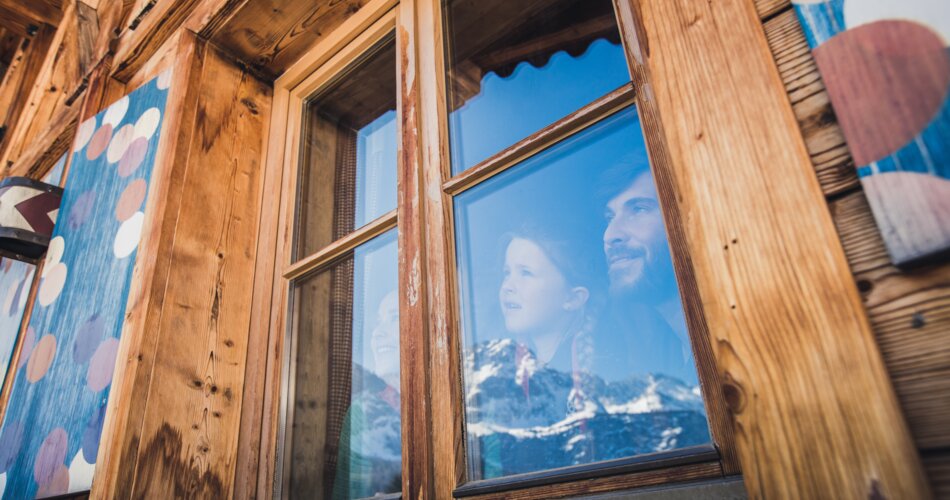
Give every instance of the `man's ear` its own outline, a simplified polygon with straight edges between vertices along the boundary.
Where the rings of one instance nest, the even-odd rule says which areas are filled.
[[[568,299],[564,304],[564,309],[570,311],[578,310],[584,306],[585,306],[590,296],[589,290],[585,287],[577,286],[579,287],[574,287],[570,290]]]

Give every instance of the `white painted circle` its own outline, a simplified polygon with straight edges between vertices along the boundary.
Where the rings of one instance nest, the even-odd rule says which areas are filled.
[[[39,301],[41,305],[48,306],[56,300],[64,288],[68,273],[67,267],[64,263],[59,263],[53,266],[42,280],[39,291]]]
[[[88,490],[90,489],[95,469],[95,465],[87,462],[84,457],[81,447],[69,466],[69,487],[68,491],[73,492]]]
[[[913,21],[928,27],[941,37],[945,46],[950,45],[950,3],[946,0],[845,0],[843,9],[846,27],[850,29],[861,25],[884,20],[904,20]]]
[[[126,124],[117,131],[113,136],[107,151],[107,161],[110,163],[116,163],[122,158],[129,145],[135,137],[135,127],[131,124]]]
[[[95,132],[97,127],[96,118],[94,117],[83,122],[78,128],[76,137],[74,142],[73,151],[78,151],[85,147]]]
[[[145,138],[146,140],[150,139],[157,129],[160,121],[161,115],[160,111],[157,108],[153,107],[145,111],[137,121],[134,128],[134,138]]]
[[[122,259],[131,255],[136,249],[140,239],[144,221],[144,212],[138,211],[127,220],[121,224],[116,236],[114,244],[114,254],[118,259]]]
[[[123,119],[129,107],[129,100],[128,96],[124,96],[119,100],[114,103],[107,109],[103,118],[103,125],[107,124],[111,125],[114,130]]]
[[[65,250],[65,239],[61,236],[57,236],[51,240],[48,247],[41,277],[45,278],[47,275],[49,270],[60,263],[60,262]]]

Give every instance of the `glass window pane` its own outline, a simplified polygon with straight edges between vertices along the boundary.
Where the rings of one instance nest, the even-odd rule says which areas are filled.
[[[611,0],[446,0],[444,12],[446,23],[451,146],[453,173],[461,172],[622,85],[630,79],[619,37]]]
[[[396,230],[392,230],[357,248],[351,256],[327,270],[302,279],[293,285],[294,333],[295,351],[288,417],[285,469],[289,469],[289,491],[291,498],[360,498],[401,491],[401,470],[398,299]]]
[[[635,108],[629,108],[455,197],[469,468],[471,479],[483,479],[643,454],[708,443],[710,436],[662,217]]]
[[[307,100],[303,116],[303,130],[300,168],[295,260],[305,257],[384,214],[396,208],[396,60],[394,39],[389,37],[355,63],[332,83]]]

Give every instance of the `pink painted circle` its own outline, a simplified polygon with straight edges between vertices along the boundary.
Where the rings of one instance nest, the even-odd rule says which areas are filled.
[[[47,373],[56,355],[56,340],[53,335],[47,334],[41,338],[33,349],[27,364],[26,375],[29,382],[34,383],[42,379]]]
[[[136,171],[142,163],[148,151],[149,140],[142,137],[137,137],[128,146],[118,165],[118,173],[120,177],[127,177]]]
[[[106,154],[108,163],[115,163],[119,161],[125,153],[130,144],[135,138],[135,127],[131,124],[126,124],[119,129],[113,136]]]
[[[27,364],[36,343],[36,336],[35,331],[31,325],[27,330],[24,336],[22,348],[17,367],[18,370]]]
[[[915,22],[894,19],[862,25],[836,35],[815,49],[814,55],[856,164],[867,165],[888,156],[906,145],[930,123],[945,101],[950,83],[950,60],[941,37],[929,28]]]
[[[112,138],[112,126],[108,124],[105,124],[97,130],[90,140],[87,149],[86,156],[88,160],[95,160],[106,150]]]
[[[131,218],[141,207],[146,196],[147,188],[147,182],[143,179],[137,179],[129,184],[121,194],[115,210],[115,215],[118,221],[123,222]]]
[[[119,344],[118,339],[110,337],[102,342],[96,350],[91,359],[89,367],[87,371],[87,385],[92,391],[97,392],[103,390],[111,383]]]
[[[68,436],[66,430],[60,427],[57,427],[51,431],[49,435],[45,438],[37,453],[34,465],[34,478],[36,482],[41,485],[48,484],[53,480],[58,468],[65,465],[65,461],[68,444]]]
[[[54,471],[49,481],[45,484],[40,484],[36,496],[38,498],[45,498],[62,495],[67,493],[69,488],[69,469],[64,465],[59,465]]]

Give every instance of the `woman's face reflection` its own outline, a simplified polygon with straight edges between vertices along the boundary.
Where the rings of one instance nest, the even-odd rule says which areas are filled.
[[[518,334],[544,333],[558,327],[567,312],[565,306],[570,300],[570,291],[565,277],[537,244],[527,239],[515,238],[509,244],[505,252],[504,277],[499,292],[499,300],[507,331]]]
[[[378,307],[376,325],[371,334],[370,342],[377,374],[391,384],[394,379],[398,385],[399,375],[399,321],[398,296],[395,289],[384,296]]]

